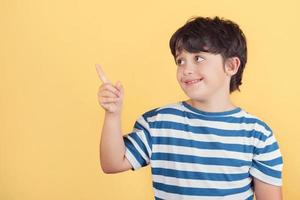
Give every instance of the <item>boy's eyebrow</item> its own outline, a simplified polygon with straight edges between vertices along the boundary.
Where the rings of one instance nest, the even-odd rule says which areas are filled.
[[[180,54],[182,53],[178,53],[176,54],[175,55],[175,60]]]
[[[199,51],[201,52],[199,52],[193,54],[201,54],[199,55],[203,56],[203,52]],[[178,53],[176,54],[175,55],[175,60],[180,54],[182,53]]]

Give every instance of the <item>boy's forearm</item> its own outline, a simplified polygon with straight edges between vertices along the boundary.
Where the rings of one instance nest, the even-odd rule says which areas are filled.
[[[117,170],[117,167],[121,165],[121,164],[124,160],[125,150],[125,146],[121,130],[121,114],[114,114],[107,112],[105,114],[100,143],[100,154],[101,166],[104,172],[112,172]]]

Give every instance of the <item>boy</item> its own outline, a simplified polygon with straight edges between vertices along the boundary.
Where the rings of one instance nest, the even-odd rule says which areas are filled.
[[[100,66],[97,66],[98,74],[104,83],[99,87],[98,98],[99,104],[106,110],[100,146],[100,157],[102,169],[106,173],[115,173],[131,169],[136,170],[149,164],[151,166],[155,199],[230,199],[234,200],[243,199],[253,199],[255,193],[256,200],[281,199],[281,185],[282,157],[277,143],[271,129],[261,120],[233,104],[230,99],[230,93],[238,89],[242,82],[242,75],[247,59],[247,52],[246,39],[238,25],[231,21],[217,17],[213,18],[196,17],[190,19],[185,25],[177,30],[170,39],[170,47],[177,66],[177,81],[189,99],[157,108],[146,112],[136,121],[133,132],[122,137],[121,128],[121,113],[124,90],[119,81],[115,86],[108,81]]]

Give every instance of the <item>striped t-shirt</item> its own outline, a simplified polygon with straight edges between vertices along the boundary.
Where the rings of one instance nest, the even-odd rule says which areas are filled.
[[[240,108],[236,108],[230,111],[220,112],[205,112],[199,110],[182,101],[151,110],[143,114],[135,123],[133,132],[123,136],[126,148],[126,157],[135,170],[150,164],[151,168],[155,199],[174,199],[199,200],[231,199],[238,200],[253,199],[253,189],[252,176],[266,183],[278,186],[282,185],[281,174],[283,162],[279,148],[271,129],[263,121]]]

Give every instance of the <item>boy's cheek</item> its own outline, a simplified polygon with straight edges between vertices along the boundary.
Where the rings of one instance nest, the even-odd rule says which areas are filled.
[[[180,77],[178,74],[176,78],[178,83],[180,84],[181,82],[181,75]]]

